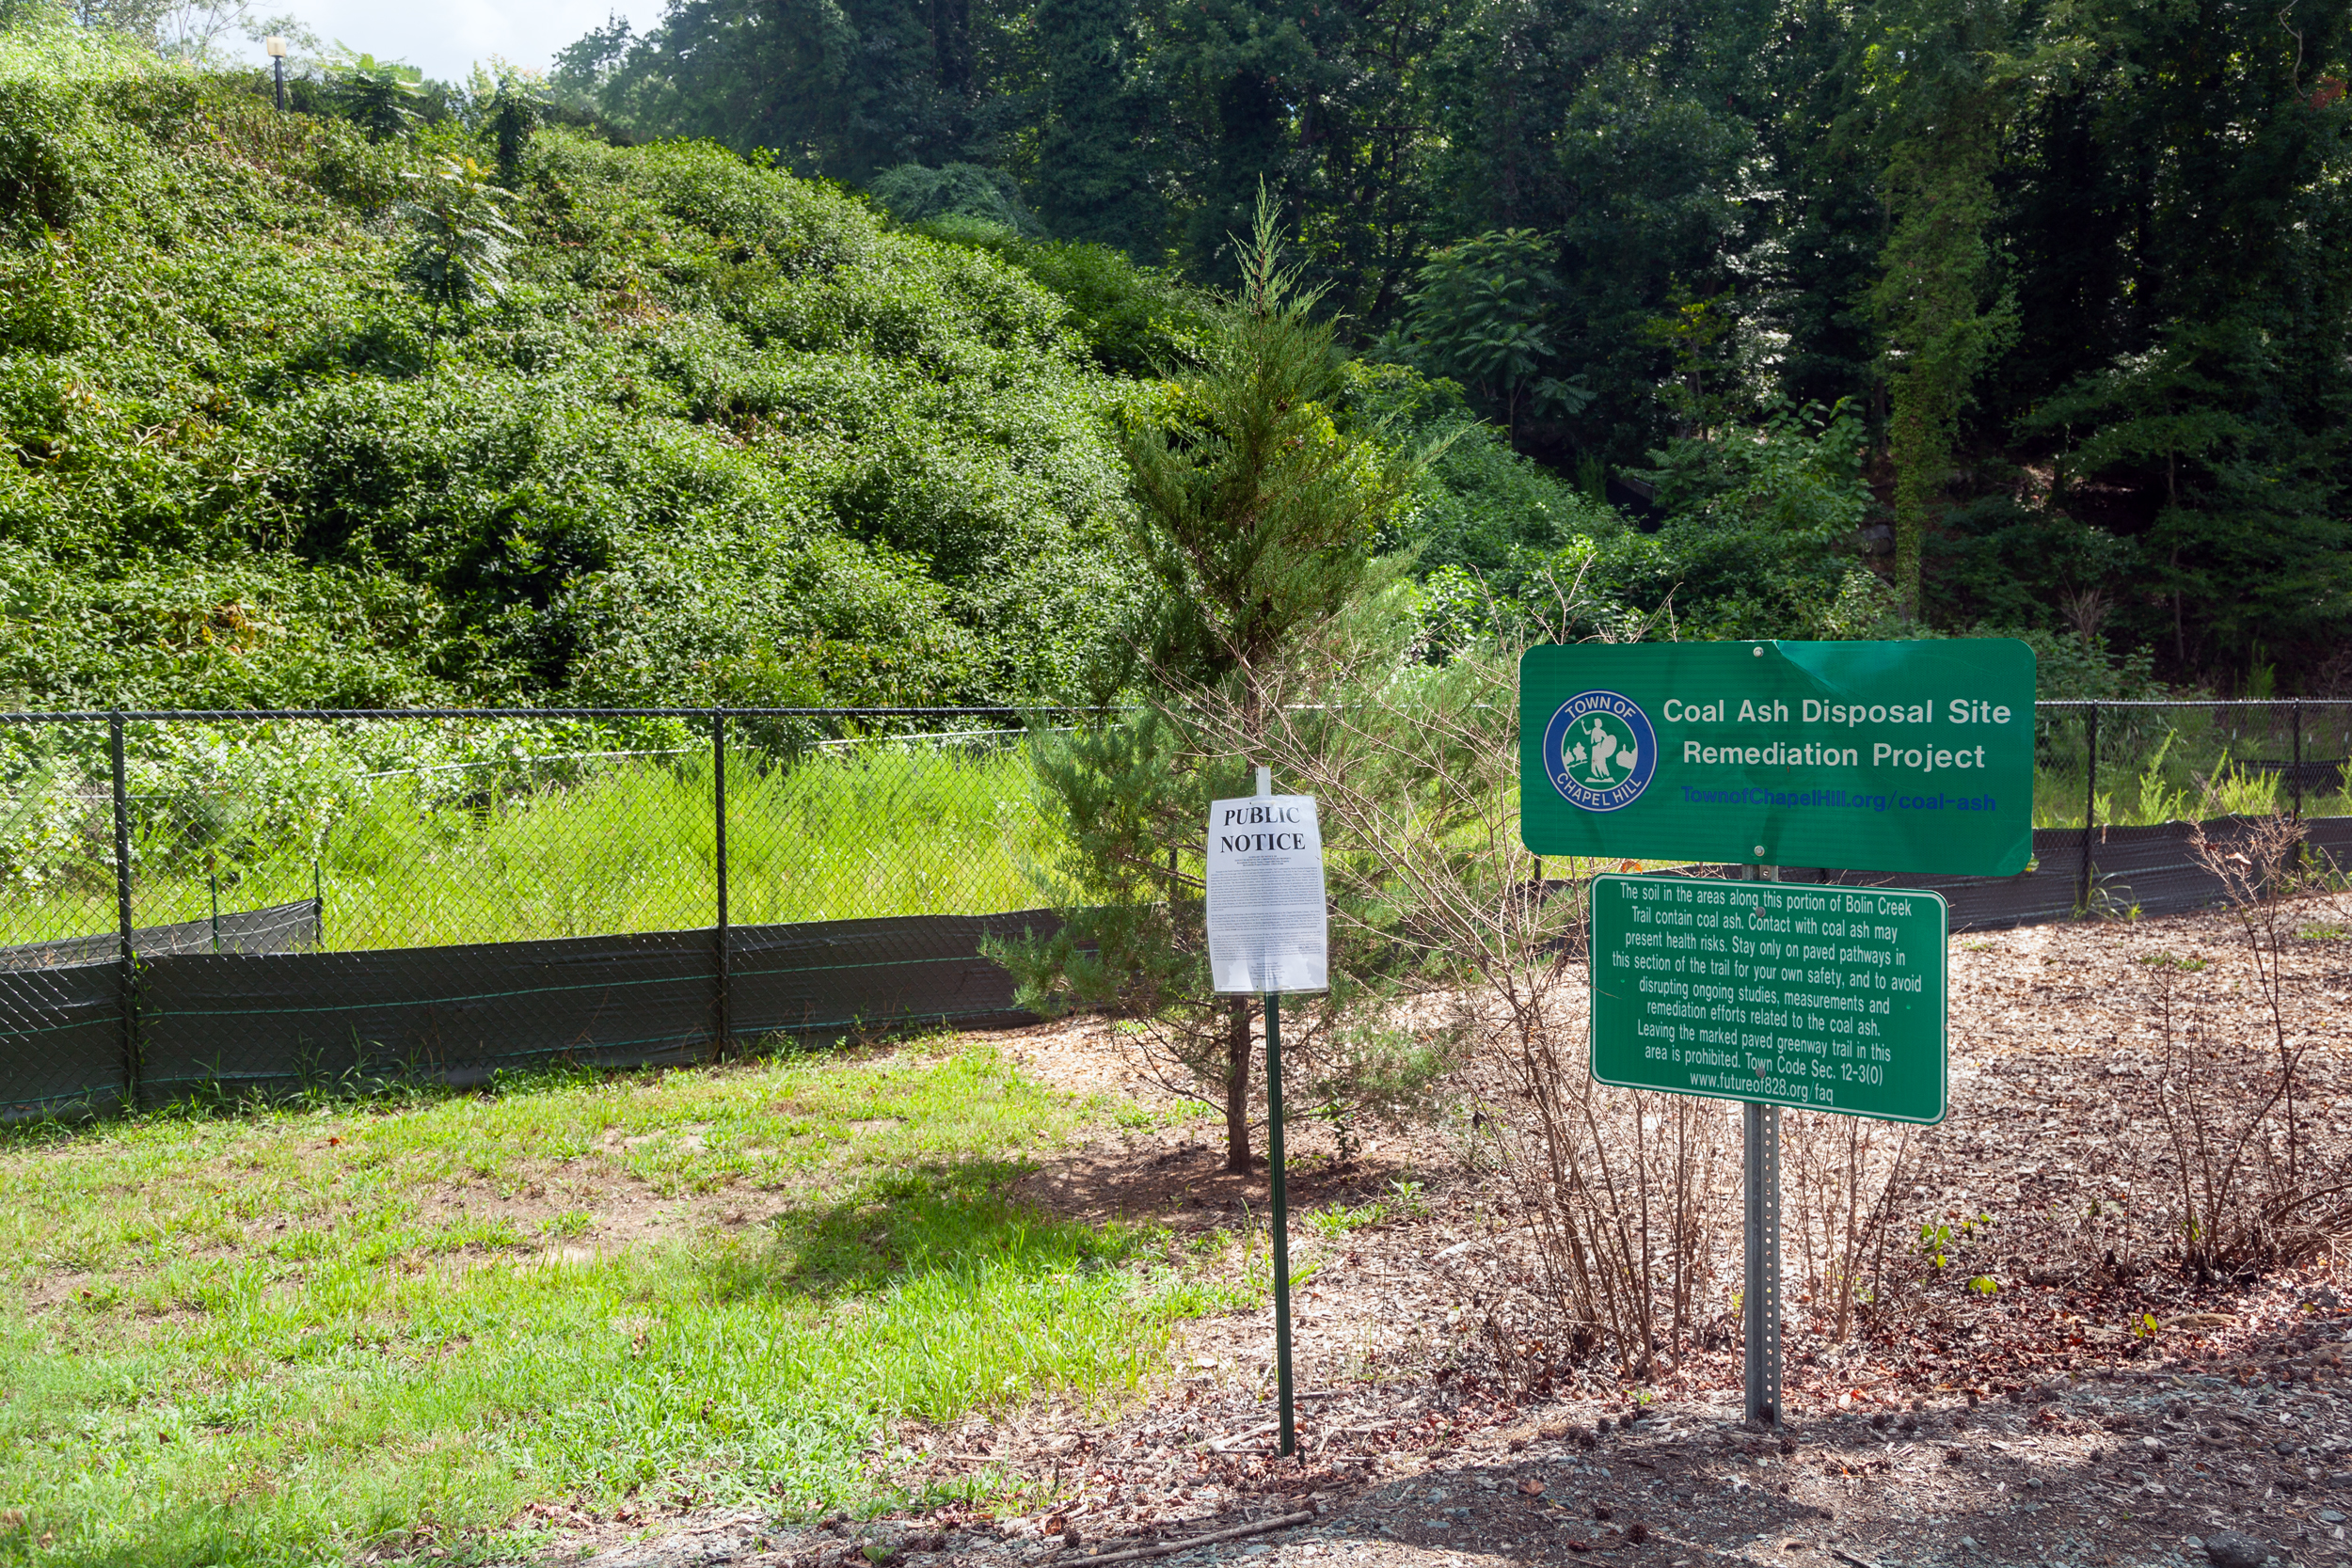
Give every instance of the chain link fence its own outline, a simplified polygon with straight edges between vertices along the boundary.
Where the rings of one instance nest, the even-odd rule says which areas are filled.
[[[1052,927],[1039,890],[1051,844],[1033,794],[1023,714],[1000,708],[0,714],[0,1117],[311,1084],[362,1085],[412,1074],[462,1083],[535,1062],[650,1063],[707,1058],[736,1042],[785,1032],[1014,1022],[1009,978],[979,954],[986,935]],[[2294,812],[2307,818],[2315,849],[2340,861],[2352,850],[2352,702],[2047,704],[2038,710],[2035,870],[2013,879],[1819,877],[1936,887],[1952,900],[1955,927],[2015,925],[2103,910],[2190,908],[2213,896],[2183,823]]]
[[[732,1041],[787,1031],[901,1027],[921,1021],[976,1023],[1010,1019],[1010,981],[978,955],[985,934],[1051,926],[1035,891],[1043,821],[1031,801],[1023,715],[1009,710],[632,710],[20,715],[0,734],[0,1115],[419,1074],[459,1083],[534,1061],[650,1062],[707,1057]]]
[[[2037,705],[2037,776],[2034,820],[2036,828],[2139,828],[2235,816],[2293,815],[2324,817],[2352,814],[2346,792],[2346,757],[2352,754],[2352,701],[2291,700],[2277,702],[2047,702]]]

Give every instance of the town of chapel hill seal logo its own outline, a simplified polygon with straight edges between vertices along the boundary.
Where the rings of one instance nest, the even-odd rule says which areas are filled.
[[[1547,726],[1544,755],[1550,782],[1564,799],[1583,809],[1599,813],[1618,809],[1638,799],[1655,773],[1657,746],[1655,731],[1641,706],[1614,691],[1589,690],[1574,696],[1559,707]]]

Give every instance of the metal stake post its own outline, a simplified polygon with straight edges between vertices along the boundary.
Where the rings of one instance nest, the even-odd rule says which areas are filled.
[[[120,1006],[125,1109],[137,1108],[139,1085],[132,890],[125,748],[125,720],[119,709],[109,715],[114,841],[120,972]]]
[[[2303,809],[2303,742],[2302,702],[2298,699],[2293,704],[2293,816],[2299,821]]]
[[[1296,1453],[1292,1368],[1286,1184],[1280,1069],[1279,995],[1268,992],[1263,998],[1266,1028],[1266,1071],[1269,1110],[1268,1148],[1272,1207],[1274,1287],[1276,1302],[1276,1362],[1279,1407],[1279,1453],[1287,1458]]]
[[[2087,741],[2085,816],[2080,881],[2077,903],[2079,910],[2087,911],[2090,908],[2094,876],[2093,847],[2094,842],[2099,729],[2099,706],[2095,703],[2089,707],[2087,721]]]
[[[1743,1104],[1744,1228],[1745,1419],[1771,1425],[1780,1424],[1782,1399],[1780,1184],[1780,1118],[1778,1106],[1751,1102]],[[1778,880],[1778,867],[1751,867],[1750,880]]]
[[[1779,1423],[1781,1407],[1780,1276],[1779,1106],[1752,1102],[1743,1105],[1745,1174],[1745,1418],[1771,1425]]]
[[[714,708],[711,718],[714,773],[714,868],[716,888],[714,1028],[714,1059],[723,1059],[731,1038],[731,981],[726,822],[725,752],[725,710]]]

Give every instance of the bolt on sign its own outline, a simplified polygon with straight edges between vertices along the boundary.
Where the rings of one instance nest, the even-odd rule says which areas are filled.
[[[1779,641],[1549,645],[1530,649],[1520,660],[1521,834],[1537,855],[1684,860],[1919,873],[2011,875],[2031,860],[2035,659],[2030,646],[2013,638],[1888,641]]]
[[[1947,903],[1927,891],[1608,874],[1595,878],[1590,899],[1591,1071],[1600,1083],[1920,1123],[1939,1122],[1947,1109]]]

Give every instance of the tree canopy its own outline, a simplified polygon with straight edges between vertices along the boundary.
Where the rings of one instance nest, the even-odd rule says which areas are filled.
[[[851,184],[908,182],[902,166],[993,169],[1053,236],[1105,244],[1200,281],[1222,277],[1261,181],[1290,214],[1296,248],[1357,347],[1455,380],[1516,446],[1650,523],[1658,473],[1732,468],[1788,409],[1847,407],[1860,423],[1870,515],[1837,546],[1870,562],[1908,626],[2016,624],[2153,649],[2168,674],[2234,689],[2265,666],[2316,672],[2352,641],[2352,471],[2337,432],[2352,358],[2352,249],[2346,246],[2351,0],[2296,0],[2283,8],[2024,4],[2024,0],[680,0],[643,37],[616,24],[570,49],[557,87],[635,135],[704,135]]]

